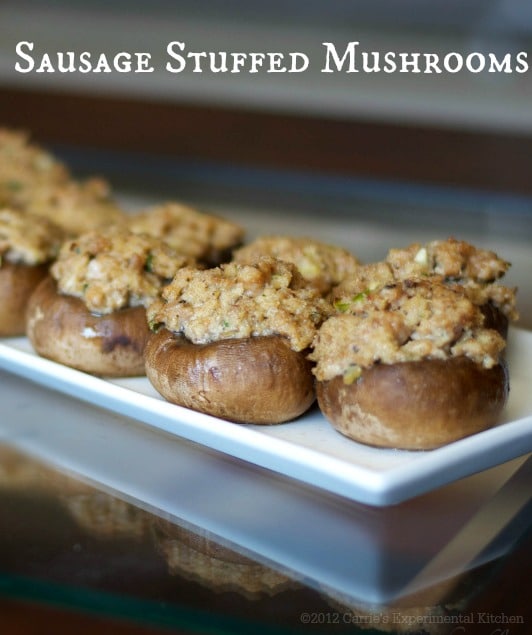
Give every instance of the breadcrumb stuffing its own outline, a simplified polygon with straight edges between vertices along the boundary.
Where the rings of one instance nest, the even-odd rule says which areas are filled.
[[[96,229],[122,222],[125,218],[125,213],[112,198],[109,184],[103,178],[93,177],[83,181],[76,181],[72,180],[64,183],[44,183],[34,187],[30,197],[24,208],[33,213],[51,220],[61,227],[72,237]]]
[[[0,205],[29,212],[49,219],[72,236],[106,225],[118,222],[124,218],[125,214],[111,196],[111,189],[106,180],[100,177],[94,177],[81,181],[74,179],[66,165],[40,146],[32,142],[27,133],[0,128]]]
[[[64,235],[61,229],[46,219],[18,210],[4,208],[0,210],[0,268],[4,261],[32,266],[50,262],[56,257]]]
[[[31,142],[29,134],[24,132],[0,128],[0,206],[19,208],[24,206],[33,188],[39,184],[48,183],[64,183],[71,177],[66,166],[47,151],[38,145]]]
[[[386,260],[392,267],[397,278],[401,279],[436,274],[455,281],[471,280],[478,283],[490,283],[502,277],[510,267],[509,263],[501,259],[492,251],[481,249],[470,244],[453,238],[445,240],[436,240],[423,245],[415,243],[406,248],[389,250]]]
[[[338,285],[341,281],[355,273],[360,264],[357,258],[346,249],[324,243],[310,238],[281,236],[265,236],[257,239],[251,243],[235,251],[233,258],[236,262],[249,264],[255,262],[261,257],[268,256],[295,264],[299,272],[306,281],[314,285],[324,295],[328,294],[334,286]]]
[[[370,367],[378,363],[391,364],[429,359],[444,359],[464,355],[487,369],[496,365],[505,346],[505,341],[497,331],[483,328],[483,316],[481,311],[467,296],[462,287],[453,288],[433,279],[425,280],[417,279],[394,282],[380,288],[360,294],[355,301],[347,303],[337,308],[338,313],[330,318],[321,326],[314,341],[310,359],[316,362],[314,373],[319,380],[329,380],[338,375],[343,376],[347,383],[357,376],[356,370]]]
[[[115,227],[106,230],[88,232],[63,244],[57,259],[51,268],[51,274],[57,282],[58,292],[81,298],[91,312],[98,314],[107,314],[126,307],[137,306],[147,306],[152,303],[179,268],[194,264],[191,259],[179,254],[162,241],[150,236],[135,234],[124,229]]]
[[[519,317],[516,307],[516,289],[503,286],[496,281],[501,279],[511,265],[497,256],[494,252],[477,248],[468,243],[450,238],[442,241],[433,241],[424,245],[415,243],[404,249],[391,249],[384,261],[361,266],[355,273],[333,289],[332,296],[334,303],[349,302],[359,294],[370,290],[374,290],[392,282],[411,279],[433,279],[452,287],[461,287],[471,301],[479,307],[490,302],[496,307],[510,320],[515,321]]]
[[[152,327],[163,326],[174,332],[182,334],[193,343],[202,344],[224,339],[246,338],[258,336],[280,335],[288,338],[292,349],[296,351],[304,350],[311,344],[317,328],[331,311],[331,305],[322,298],[317,290],[307,285],[293,264],[266,257],[251,265],[230,262],[219,267],[202,271],[186,268],[179,270],[171,283],[163,290],[162,297],[147,309],[148,319]]]
[[[492,251],[478,248],[464,241],[450,239],[433,241],[423,245],[415,243],[404,249],[391,249],[388,253],[386,260],[392,268],[396,279],[405,279],[413,277],[436,275],[442,277],[446,283],[461,285],[474,303],[480,305],[491,301],[499,309],[511,320],[518,320],[518,314],[516,307],[516,290],[505,287],[495,282],[503,277],[511,265]]]
[[[240,244],[244,236],[244,229],[238,224],[211,214],[205,213],[189,206],[174,202],[168,202],[161,205],[155,206],[134,215],[128,219],[127,223],[130,230],[136,233],[144,233],[154,236],[163,240],[176,250],[199,261],[219,264],[220,258]]]

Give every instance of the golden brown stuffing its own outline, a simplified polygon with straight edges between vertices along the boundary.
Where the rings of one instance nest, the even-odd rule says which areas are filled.
[[[293,350],[300,351],[309,346],[319,325],[331,310],[330,306],[320,295],[316,289],[308,287],[293,264],[270,258],[263,258],[253,265],[230,263],[211,269],[202,271],[186,268],[179,270],[171,284],[164,288],[161,299],[148,308],[148,320],[154,325],[163,325],[171,331],[182,334],[195,344],[206,343],[222,339],[245,338],[256,336],[280,335],[288,338]]]
[[[318,288],[323,295],[327,294],[344,279],[355,274],[359,266],[359,262],[353,254],[343,248],[326,244],[310,238],[301,238],[281,236],[266,236],[258,239],[234,252],[234,258],[235,262],[251,264],[261,257],[268,256],[295,264],[299,272],[305,280]]]
[[[24,206],[31,195],[31,191],[36,185],[46,183],[65,183],[70,177],[69,172],[66,166],[44,149],[30,141],[29,135],[24,132],[0,128],[0,206],[14,207],[19,208]]]
[[[33,187],[31,195],[24,208],[28,211],[51,220],[62,228],[72,237],[88,231],[104,227],[121,222],[125,219],[125,214],[111,197],[110,188],[106,181],[98,177],[94,177],[83,181],[70,181],[58,184],[46,183]]]
[[[128,221],[128,226],[134,233],[147,233],[163,240],[176,250],[199,261],[219,264],[219,260],[241,243],[244,235],[244,229],[237,224],[214,215],[202,212],[186,205],[174,202],[170,202],[150,208],[131,217]]]
[[[427,280],[418,279],[395,282],[372,291],[368,289],[349,301],[336,303],[338,314],[328,319],[321,327],[313,343],[314,350],[309,358],[316,362],[315,375],[320,380],[327,380],[342,374],[346,380],[355,379],[361,368],[366,368],[378,363],[391,364],[428,359],[447,359],[454,356],[464,355],[486,368],[496,365],[505,344],[504,339],[494,330],[483,328],[484,317],[479,308],[467,296],[461,287],[452,288],[433,279]]]
[[[391,266],[397,279],[403,279],[428,275],[439,275],[448,280],[459,281],[470,280],[479,283],[490,283],[502,277],[511,265],[497,256],[494,252],[478,248],[464,241],[450,238],[446,240],[436,240],[423,245],[415,243],[404,249],[393,249],[389,250],[386,260]]]
[[[49,262],[55,258],[59,250],[60,245],[64,237],[63,232],[51,222],[46,219],[18,210],[4,208],[0,210],[0,267],[3,261],[20,264],[37,265]]]
[[[74,179],[66,165],[50,153],[31,141],[29,135],[22,132],[0,129],[0,205],[22,210],[47,218],[63,229],[67,234],[74,235],[122,220],[125,215],[112,198],[109,184],[103,178],[95,177],[82,181]]]
[[[494,252],[477,248],[468,243],[451,238],[443,241],[433,241],[424,245],[417,243],[403,249],[390,249],[385,261],[362,266],[351,276],[334,289],[332,295],[335,301],[344,302],[368,290],[374,290],[391,282],[417,278],[438,280],[449,286],[461,286],[473,304],[480,306],[490,302],[502,312],[510,320],[518,320],[518,313],[516,309],[516,289],[503,286],[497,282],[511,265],[497,256]]]
[[[130,306],[148,306],[159,294],[162,288],[175,274],[179,268],[192,263],[191,259],[185,257],[171,249],[166,243],[150,236],[134,234],[124,229],[112,228],[105,230],[88,232],[63,244],[57,259],[50,271],[57,282],[58,290],[62,293],[81,298],[89,310],[98,314],[105,314]]]

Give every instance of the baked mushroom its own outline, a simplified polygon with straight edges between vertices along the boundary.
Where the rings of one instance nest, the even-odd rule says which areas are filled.
[[[28,305],[26,327],[27,335],[38,354],[77,369],[97,375],[114,376],[144,375],[144,350],[151,333],[147,324],[145,307],[154,300],[179,267],[190,264],[190,260],[174,251],[166,244],[151,237],[133,234],[123,229],[112,228],[104,231],[89,232],[64,243],[48,277],[34,291]]]
[[[469,298],[461,287],[452,288],[434,279],[390,282],[382,287],[336,301],[337,314],[329,318],[318,331],[310,358],[316,362],[317,398],[323,414],[341,433],[357,441],[374,446],[407,449],[432,449],[496,425],[507,400],[509,388],[508,370],[502,355],[506,341],[495,329],[485,328],[483,312]]]
[[[322,299],[316,289],[308,288],[293,264],[264,257],[253,265],[225,264],[220,267],[202,271],[184,268],[178,271],[171,284],[164,288],[161,298],[148,308],[148,319],[156,333],[146,346],[146,374],[153,385],[168,401],[231,421],[259,424],[273,424],[291,420],[305,412],[315,400],[314,381],[306,354],[318,326],[329,310],[329,304]]]
[[[39,283],[46,277],[50,264],[57,254],[63,237],[61,230],[50,222],[30,214],[15,210],[5,208],[0,210],[0,336],[19,336],[25,333],[25,317],[26,307],[30,296]]]
[[[136,233],[146,233],[161,239],[180,252],[189,256],[206,266],[216,266],[230,259],[233,250],[242,243],[244,232],[243,228],[238,224],[213,214],[207,213],[178,202],[167,202],[146,209],[131,216],[127,220],[127,225],[130,230]]]
[[[253,263],[261,257],[272,257],[295,264],[299,272],[305,281],[314,286],[325,296],[345,279],[353,275],[360,265],[358,259],[346,249],[306,237],[274,236],[266,236],[258,238],[252,242],[236,250],[233,255],[233,261],[241,263]]]

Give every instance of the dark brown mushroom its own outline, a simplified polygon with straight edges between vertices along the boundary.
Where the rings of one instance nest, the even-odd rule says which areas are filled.
[[[125,308],[108,314],[97,315],[90,312],[82,300],[76,297],[58,293],[55,281],[50,276],[40,283],[29,300],[26,318],[26,333],[36,352],[42,356],[76,369],[100,376],[133,376],[144,375],[144,352],[146,344],[151,335],[147,322],[145,309],[141,306]]]
[[[0,336],[20,336],[25,334],[25,313],[30,296],[41,281],[48,275],[48,264],[36,265],[17,264],[4,261],[0,267]]]
[[[234,422],[260,424],[273,424],[292,420],[305,412],[312,404],[315,398],[314,385],[310,362],[306,359],[305,353],[292,350],[287,339],[280,336],[265,336],[242,339],[227,339],[205,344],[196,344],[163,328],[150,339],[146,348],[146,374],[157,391],[170,402]]]
[[[508,398],[509,384],[507,367],[504,361],[489,369],[484,368],[466,357],[462,356],[444,360],[425,360],[392,364],[379,364],[363,370],[359,378],[351,384],[346,384],[341,376],[325,381],[317,381],[317,396],[319,405],[324,415],[338,431],[350,438],[365,444],[381,447],[408,449],[432,449],[489,428],[496,424]]]

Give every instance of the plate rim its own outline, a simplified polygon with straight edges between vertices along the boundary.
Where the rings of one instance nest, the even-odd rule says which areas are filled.
[[[51,389],[127,417],[176,436],[306,483],[357,502],[374,506],[387,506],[399,503],[475,473],[532,452],[532,414],[507,422],[433,450],[416,452],[416,460],[382,470],[376,470],[350,462],[346,459],[321,453],[317,449],[299,445],[292,441],[260,433],[248,424],[244,426],[172,404],[161,398],[155,398],[109,379],[94,376],[41,357],[28,349],[27,337],[0,338],[0,368]],[[488,447],[497,445],[497,459],[481,461],[486,438]],[[511,327],[512,342],[521,338],[532,338],[532,331]],[[471,456],[478,460],[474,465],[470,462]]]

